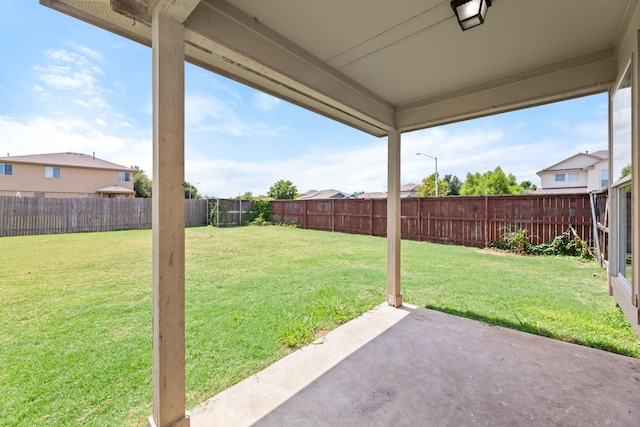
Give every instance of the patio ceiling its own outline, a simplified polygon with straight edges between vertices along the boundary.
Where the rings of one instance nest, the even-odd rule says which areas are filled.
[[[448,0],[408,0],[398,1],[342,0],[305,1],[295,0],[190,0],[185,8],[185,46],[187,61],[377,136],[385,136],[392,128],[407,131],[604,91],[614,82],[617,74],[616,45],[620,41],[626,22],[639,0],[493,0],[485,24],[465,32],[460,30]],[[151,43],[150,19],[146,0],[39,0],[43,4],[146,45]]]

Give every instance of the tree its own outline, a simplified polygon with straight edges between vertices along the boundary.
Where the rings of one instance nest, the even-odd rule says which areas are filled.
[[[270,188],[267,195],[273,199],[294,199],[298,192],[297,188],[292,182],[288,180],[286,181],[281,179],[272,186]]]
[[[444,176],[443,181],[445,181],[447,185],[448,189],[448,195],[460,195],[460,191],[461,189],[462,183],[458,177],[450,174],[448,174]]]
[[[136,193],[136,197],[143,198],[152,198],[152,182],[145,173],[139,166],[132,166],[132,169],[135,169],[137,171],[134,177],[134,190]]]
[[[520,187],[522,188],[523,192],[532,192],[536,190],[537,188],[537,186],[529,181],[527,180],[520,182]]]
[[[427,196],[435,196],[435,172],[429,176],[423,179],[421,184],[418,186],[416,191],[418,195],[422,197]],[[444,196],[449,194],[448,182],[443,179],[438,179],[438,196]]]
[[[522,194],[522,188],[516,183],[516,177],[512,174],[506,175],[499,166],[492,171],[488,171],[482,174],[478,172],[472,174],[468,172],[466,179],[461,188],[460,195],[484,195],[507,194]]]
[[[243,200],[252,200],[256,199],[255,195],[254,197],[251,191],[246,191],[245,193],[237,197],[236,199]]]
[[[192,184],[187,181],[184,182],[185,199],[197,199],[201,198],[196,187]]]
[[[623,178],[629,175],[631,175],[632,171],[632,169],[631,164],[628,164],[621,169],[621,174],[620,178]]]

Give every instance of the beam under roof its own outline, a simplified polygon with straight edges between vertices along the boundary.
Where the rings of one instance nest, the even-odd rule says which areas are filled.
[[[541,56],[538,68],[520,68],[512,66],[511,70],[491,69],[493,78],[474,75],[475,81],[460,81],[441,92],[424,93],[417,91],[410,101],[395,103],[380,95],[394,87],[393,81],[367,78],[328,59],[315,56],[323,50],[308,44],[314,41],[311,34],[304,41],[311,51],[283,35],[292,33],[282,26],[282,34],[251,15],[251,3],[233,0],[148,0],[39,0],[43,4],[133,40],[150,46],[151,38],[149,8],[162,8],[185,19],[185,60],[199,66],[376,136],[386,136],[392,128],[405,132],[605,91],[611,87],[617,75],[616,53],[611,43],[611,23],[605,39],[583,46],[574,58],[558,58],[546,64]],[[446,39],[434,39],[443,36],[455,38],[456,43],[473,43],[480,38],[484,46],[499,48],[504,35],[489,33],[494,30],[489,26],[462,36],[451,32],[444,17],[443,0],[428,0],[425,11],[418,18],[410,20],[412,31],[416,32],[415,25],[436,19],[439,23],[426,33],[432,46],[445,43]],[[366,69],[366,73],[383,73],[395,68],[420,83],[430,78],[421,69],[411,70],[407,61],[400,61],[392,55],[384,62],[377,62],[381,69]],[[430,69],[430,73],[441,80],[442,74],[458,66],[459,57],[452,55],[433,58],[430,63],[443,64]],[[388,31],[365,44],[356,45],[361,50],[374,46],[376,56],[385,54],[378,45],[399,47],[387,39],[397,31]],[[296,8],[285,12],[292,14],[291,19],[310,19],[299,4],[281,0],[274,7]],[[505,28],[505,20],[498,20],[499,12],[505,13],[508,7],[517,10],[515,5],[496,5],[491,11],[495,28]],[[365,87],[362,81],[376,81],[387,87]],[[620,7],[624,0],[616,0],[617,16],[622,14]],[[636,8],[637,0],[628,0],[628,10]],[[482,62],[482,53],[478,52],[477,60],[486,70],[486,61]],[[553,46],[541,45],[537,55]],[[281,26],[288,22],[282,17],[276,24]],[[255,9],[264,13],[264,5],[256,5]],[[581,39],[572,33],[572,44]],[[508,46],[518,46],[519,40],[513,40]],[[353,25],[377,24],[355,21]],[[417,7],[415,2],[409,2],[406,8]],[[267,17],[272,20],[279,16],[275,12]],[[328,7],[337,7],[337,3],[329,2]],[[248,8],[248,13],[233,4]],[[565,4],[553,4],[557,10]],[[427,20],[427,13],[436,14]],[[536,9],[537,13],[545,8],[541,6]],[[627,24],[621,20],[620,29]]]

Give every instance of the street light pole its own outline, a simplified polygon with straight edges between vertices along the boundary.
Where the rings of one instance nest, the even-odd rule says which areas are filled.
[[[416,155],[422,155],[430,158],[435,160],[435,196],[438,197],[438,169],[437,156],[435,157],[424,153],[418,152],[420,153],[416,153]]]

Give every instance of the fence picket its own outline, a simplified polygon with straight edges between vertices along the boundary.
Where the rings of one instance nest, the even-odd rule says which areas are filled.
[[[401,222],[402,238],[415,240],[476,246],[485,246],[503,236],[505,232],[525,229],[533,244],[549,241],[572,226],[583,240],[590,240],[592,223],[589,194],[533,195],[473,196],[410,198],[401,200]],[[381,236],[386,236],[386,199],[364,201],[360,199],[343,199],[339,200],[287,200],[272,204],[270,219],[276,222],[290,224],[311,229]],[[367,213],[363,208],[366,202],[369,208]],[[338,220],[337,228],[332,218]]]
[[[0,236],[8,236],[106,231],[130,229],[150,229],[152,225],[151,199],[110,199],[72,198],[44,198],[0,196]],[[185,200],[185,227],[207,225],[208,200]]]

